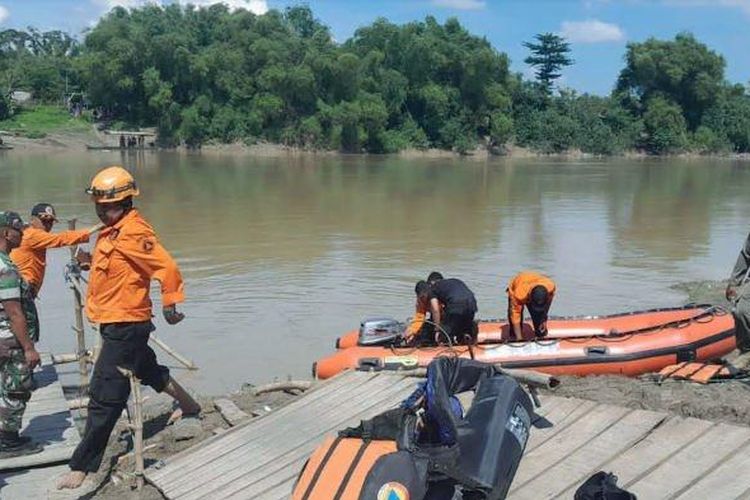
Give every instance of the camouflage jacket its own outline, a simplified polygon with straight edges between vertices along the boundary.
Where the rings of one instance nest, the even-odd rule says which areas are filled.
[[[39,324],[37,310],[34,302],[32,289],[22,277],[17,267],[6,253],[0,252],[0,301],[8,300],[20,300],[26,318],[28,333],[30,337],[34,342],[38,341],[39,335]],[[0,302],[0,339],[6,339],[14,337],[10,327],[10,322],[8,317]]]

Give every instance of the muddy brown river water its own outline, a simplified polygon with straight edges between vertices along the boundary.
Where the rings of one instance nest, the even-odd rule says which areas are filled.
[[[217,154],[152,153],[123,155],[109,152],[39,154],[0,152],[0,209],[16,209],[26,217],[32,205],[42,200],[55,204],[61,218],[78,218],[81,225],[94,224],[96,215],[83,189],[99,167],[123,162],[135,175],[143,193],[136,202],[181,266],[186,282],[185,321],[174,328],[155,317],[160,337],[201,366],[195,374],[176,369],[177,377],[201,392],[218,393],[236,388],[242,383],[308,375],[312,361],[332,350],[334,339],[367,316],[391,316],[403,320],[413,312],[413,284],[433,270],[464,279],[476,292],[482,318],[505,316],[505,284],[514,273],[528,267],[553,275],[559,289],[552,315],[597,314],[680,304],[686,295],[670,287],[678,282],[726,278],[750,227],[750,163],[727,160],[607,160],[561,161],[539,159],[478,161],[320,156],[270,158]],[[73,351],[72,298],[62,278],[68,251],[50,251],[47,276],[39,304],[42,316],[42,348],[55,352]]]

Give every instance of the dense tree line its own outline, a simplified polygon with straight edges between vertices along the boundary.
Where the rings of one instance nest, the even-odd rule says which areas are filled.
[[[309,7],[295,7],[258,16],[243,10],[231,12],[221,4],[201,9],[177,4],[162,7],[153,5],[131,10],[115,8],[88,31],[80,44],[64,33],[8,30],[0,33],[0,116],[8,106],[7,93],[15,89],[29,90],[39,100],[59,100],[65,89],[81,88],[91,105],[124,124],[155,125],[164,144],[266,140],[294,146],[357,152],[392,152],[411,147],[436,147],[465,152],[481,145],[499,153],[512,144],[548,153],[575,149],[605,155],[639,148],[653,153],[750,151],[750,95],[745,87],[725,82],[723,58],[686,33],[670,41],[651,40],[629,44],[624,65],[611,96],[599,97],[566,90],[551,92],[553,80],[560,74],[554,63],[570,64],[564,39],[546,34],[525,45],[533,52],[526,61],[537,67],[539,82],[528,81],[509,71],[509,59],[483,38],[473,36],[453,18],[440,25],[433,17],[399,26],[380,18],[342,43],[335,42],[328,27],[316,20]],[[542,57],[544,43],[558,50],[551,57]]]

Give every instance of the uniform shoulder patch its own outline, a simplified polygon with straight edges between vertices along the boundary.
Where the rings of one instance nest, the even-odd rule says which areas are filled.
[[[140,240],[142,250],[147,253],[151,253],[153,250],[156,244],[154,239],[150,237],[145,237]]]

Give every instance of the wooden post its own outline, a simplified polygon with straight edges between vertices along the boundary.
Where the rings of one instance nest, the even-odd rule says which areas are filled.
[[[81,380],[81,387],[87,386],[88,382],[88,365],[87,356],[83,355],[86,351],[84,323],[83,318],[83,298],[80,289],[74,285],[72,288],[74,297],[75,319],[75,324],[74,329],[76,333],[77,345],[77,352],[79,356],[79,372]],[[77,246],[72,246],[70,249],[71,261],[75,261]],[[76,219],[68,220],[68,228],[75,231],[76,223]],[[75,276],[70,279],[76,280]]]
[[[119,367],[118,370],[125,376],[129,378],[133,403],[133,410],[129,427],[133,436],[134,449],[136,486],[138,490],[141,490],[144,484],[143,429],[143,420],[141,390],[140,380],[135,375],[132,371]]]

